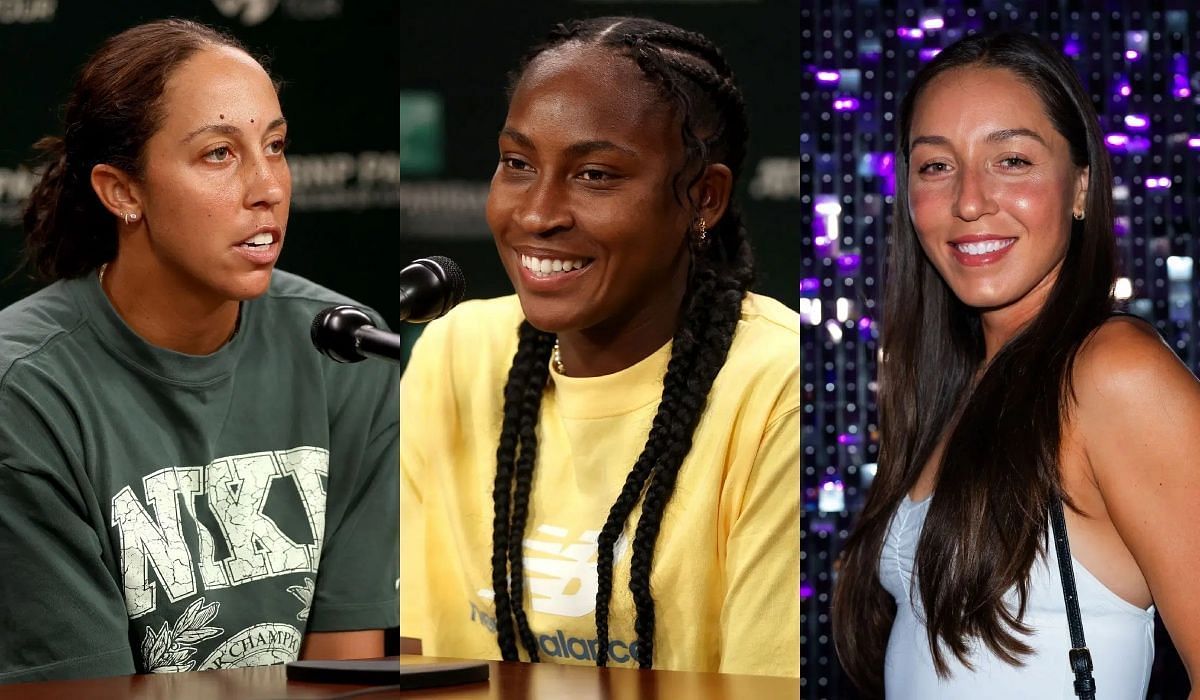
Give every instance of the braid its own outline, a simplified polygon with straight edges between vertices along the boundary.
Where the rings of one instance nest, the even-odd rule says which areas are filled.
[[[596,665],[607,665],[612,577],[616,544],[639,500],[643,510],[634,533],[629,584],[636,609],[637,659],[643,669],[653,664],[655,612],[650,582],[651,564],[663,517],[715,379],[725,362],[739,318],[742,299],[753,280],[752,256],[740,213],[732,201],[719,223],[710,230],[712,243],[704,248],[693,247],[689,287],[663,380],[662,398],[645,443],[607,517],[597,540]],[[601,44],[629,56],[682,118],[681,133],[687,165],[676,176],[676,191],[695,185],[711,162],[725,163],[737,180],[745,157],[748,132],[744,101],[722,51],[704,36],[651,20],[628,18],[601,18],[560,24],[524,58],[509,80],[510,97],[529,63],[546,51],[572,41]],[[532,660],[537,660],[536,644],[523,609],[523,568],[521,540],[526,523],[536,450],[536,425],[553,337],[535,330],[526,322],[521,325],[518,348],[505,389],[504,417],[497,459],[493,564],[498,642],[505,660],[518,658],[515,638],[518,633]],[[678,188],[681,180],[691,174],[688,187]]]
[[[541,373],[541,382],[537,383],[538,367],[547,363],[554,338],[523,322],[518,332],[518,347],[504,390],[504,411],[497,454],[497,469],[493,492],[494,509],[493,532],[492,573],[498,643],[504,660],[519,660],[513,626],[514,608],[510,589],[508,568],[511,550],[517,550],[513,577],[520,573],[521,538],[528,506],[528,483],[521,499],[521,484],[517,477],[519,449],[523,460],[533,461],[533,449],[526,449],[523,440],[534,431],[525,429],[525,424],[536,424],[540,403],[540,392],[545,383],[545,367]],[[522,586],[518,584],[516,602],[518,626],[522,627],[522,639],[526,644],[531,660],[537,660],[536,644],[530,647],[520,591]],[[520,528],[515,528],[512,515],[519,512],[522,517]],[[537,400],[531,402],[527,398],[532,391],[536,392]],[[513,493],[514,480],[517,480],[517,494]],[[511,537],[516,534],[515,548]]]
[[[549,374],[549,359],[554,343],[554,335],[537,331],[526,322],[522,324],[522,332],[530,334],[533,344],[528,377],[517,413],[519,417],[519,455],[516,462],[512,514],[509,530],[509,560],[511,597],[519,635],[531,661],[539,661],[536,641],[529,626],[523,603],[523,537],[527,522],[533,473],[537,450],[536,430],[542,395]]]

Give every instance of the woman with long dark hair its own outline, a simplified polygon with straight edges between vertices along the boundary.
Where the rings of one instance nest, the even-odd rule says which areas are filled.
[[[1112,176],[1096,115],[1070,64],[1059,52],[1027,34],[971,36],[945,49],[919,72],[901,106],[894,225],[888,260],[880,383],[881,451],[878,472],[854,532],[845,547],[834,596],[835,643],[843,665],[861,689],[891,698],[1069,698],[1095,684],[1101,698],[1144,697],[1153,653],[1153,614],[1156,606],[1189,669],[1200,654],[1200,602],[1189,572],[1200,559],[1200,531],[1191,525],[1200,500],[1200,385],[1145,323],[1113,312],[1114,256]],[[1072,641],[1067,596],[1078,606],[1095,679],[1083,675],[1088,656]],[[1065,512],[1065,532],[1054,532]]]
[[[517,296],[467,303],[427,329],[415,348],[402,388],[402,635],[422,641],[424,654],[787,675],[798,675],[799,454],[798,317],[776,301],[750,293],[752,267],[747,237],[732,195],[743,165],[748,131],[741,93],[721,52],[706,37],[649,19],[603,18],[562,24],[526,57],[512,78],[508,115],[499,136],[500,158],[491,187],[486,216]]]
[[[287,229],[291,183],[284,150],[288,129],[270,76],[233,38],[196,23],[170,19],[137,26],[105,41],[83,66],[66,107],[63,136],[40,141],[46,162],[24,212],[29,267],[50,285],[0,312],[0,596],[0,682],[261,665],[306,657],[382,656],[384,628],[395,626],[396,531],[383,526],[396,516],[398,372],[383,366],[341,366],[325,361],[308,345],[308,327],[318,309],[349,300],[298,277],[274,269]]]

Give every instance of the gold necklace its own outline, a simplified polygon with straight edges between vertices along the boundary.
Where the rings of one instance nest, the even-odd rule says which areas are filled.
[[[559,346],[559,341],[556,337],[552,352],[552,356],[551,360],[554,368],[558,373],[565,376],[565,371],[561,357],[560,347]]]

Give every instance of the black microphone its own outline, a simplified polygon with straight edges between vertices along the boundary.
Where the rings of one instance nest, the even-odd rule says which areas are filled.
[[[399,335],[378,329],[371,317],[359,308],[347,304],[324,309],[315,316],[311,328],[311,338],[316,350],[338,362],[348,363],[361,361],[373,357],[401,362],[405,352],[405,344]],[[432,256],[414,261],[400,272],[401,319],[410,322],[426,322],[442,316],[462,300],[465,289],[465,279],[458,265],[451,260],[441,256]]]

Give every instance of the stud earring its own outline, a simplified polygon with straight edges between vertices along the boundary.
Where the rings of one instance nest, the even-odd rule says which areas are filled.
[[[1083,221],[1085,217],[1085,212],[1073,212],[1073,218],[1078,221]]]
[[[126,225],[130,225],[138,220],[139,215],[135,212],[124,212],[123,219]]]

